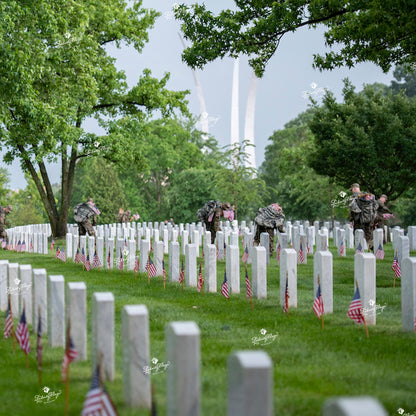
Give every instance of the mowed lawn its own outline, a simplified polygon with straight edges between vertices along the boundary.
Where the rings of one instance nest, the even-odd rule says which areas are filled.
[[[226,300],[219,292],[223,280],[225,261],[218,262],[217,276],[218,294],[198,293],[196,288],[182,288],[178,283],[167,283],[164,290],[162,277],[152,278],[149,285],[147,275],[130,272],[95,270],[87,272],[70,260],[64,264],[55,260],[52,250],[48,256],[0,251],[0,258],[21,264],[31,264],[33,268],[46,268],[48,275],[63,275],[66,281],[84,281],[87,286],[88,313],[90,317],[92,293],[110,291],[115,296],[115,358],[116,376],[114,381],[104,383],[120,415],[149,415],[148,411],[126,408],[123,397],[123,364],[121,330],[121,312],[124,305],[143,304],[149,309],[150,331],[150,358],[156,358],[159,363],[166,363],[165,342],[165,326],[172,321],[195,321],[201,330],[201,415],[225,415],[227,407],[227,357],[235,351],[261,349],[270,354],[274,367],[274,414],[279,415],[320,415],[323,404],[329,397],[367,395],[377,397],[390,415],[396,414],[399,407],[410,413],[416,412],[416,333],[403,333],[401,319],[401,283],[399,279],[393,288],[393,252],[391,243],[385,247],[386,255],[383,261],[377,260],[377,293],[376,304],[383,308],[378,309],[377,325],[370,327],[368,340],[363,326],[355,324],[346,314],[354,293],[354,250],[348,250],[345,258],[337,257],[335,248],[330,248],[334,256],[334,313],[325,317],[325,330],[312,311],[313,298],[313,256],[308,256],[308,265],[298,265],[298,307],[290,309],[289,317],[284,314],[280,305],[279,266],[273,257],[267,270],[268,296],[266,300],[253,299],[254,311],[245,296],[244,265],[241,263],[241,293]],[[35,358],[36,335],[31,331],[30,339],[32,350],[29,356],[29,369],[26,369],[25,356],[18,346],[14,353],[11,339],[0,341],[0,415],[64,415],[64,386],[61,381],[61,366],[64,348],[48,348],[46,335],[43,339],[44,350],[42,384],[38,382],[37,362]],[[70,415],[79,415],[91,382],[91,361],[73,362],[70,366]],[[166,414],[166,372],[151,375],[159,415]],[[36,403],[35,395],[44,395],[44,387],[57,394],[56,399],[49,403]],[[260,330],[274,336],[274,341],[266,345],[254,345],[252,338],[261,336]],[[91,321],[88,325],[88,355],[90,358]],[[165,256],[166,270],[169,256]],[[15,317],[15,329],[19,320]]]

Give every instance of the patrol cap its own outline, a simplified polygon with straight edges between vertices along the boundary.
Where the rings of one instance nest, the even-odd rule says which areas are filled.
[[[350,190],[351,190],[356,187],[359,188],[360,188],[360,185],[357,183],[353,183],[350,188]]]
[[[11,212],[13,209],[11,205],[7,205],[7,207],[6,207],[9,212]]]
[[[387,195],[383,194],[382,194],[380,198],[385,198],[387,201],[388,199]]]
[[[222,208],[225,209],[229,210],[231,208],[231,204],[228,202],[226,202],[222,204]]]

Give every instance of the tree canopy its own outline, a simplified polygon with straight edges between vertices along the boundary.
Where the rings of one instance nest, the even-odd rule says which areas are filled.
[[[386,194],[392,201],[416,184],[416,174],[414,162],[416,157],[416,100],[407,97],[403,92],[393,94],[368,85],[360,93],[356,93],[353,86],[346,81],[344,89],[344,103],[337,103],[332,93],[328,92],[323,99],[323,106],[317,109],[309,126],[315,137],[315,149],[310,154],[310,164],[318,173],[332,177],[338,184],[348,187],[355,182],[360,183],[362,190],[367,190],[377,195]]]
[[[378,65],[386,72],[395,64],[416,62],[416,11],[413,0],[331,0],[292,0],[270,1],[235,0],[236,10],[223,10],[216,16],[203,5],[196,4],[189,6],[182,4],[175,9],[175,17],[181,21],[184,38],[193,43],[183,53],[183,59],[189,66],[201,68],[210,61],[227,56],[236,57],[242,53],[250,57],[249,61],[257,76],[262,76],[269,60],[275,54],[284,35],[303,27],[314,28],[320,24],[326,26],[325,39],[326,45],[336,48],[322,56],[314,55],[314,65],[321,69],[331,69],[345,65],[352,67],[360,62],[371,61]]]
[[[36,185],[51,224],[53,234],[59,236],[65,234],[76,163],[83,157],[102,156],[112,160],[133,162],[135,155],[129,151],[128,135],[108,133],[100,137],[83,129],[85,119],[95,117],[108,132],[117,122],[133,119],[140,122],[157,110],[163,116],[168,116],[177,109],[186,113],[185,92],[172,92],[165,88],[169,76],[165,75],[161,80],[153,78],[149,70],[145,70],[133,87],[129,88],[123,71],[117,70],[114,59],[106,52],[106,44],[131,45],[140,52],[148,38],[147,32],[153,25],[159,13],[141,8],[141,1],[135,1],[130,8],[124,0],[83,0],[69,2],[65,0],[45,0],[41,2],[24,2],[17,0],[0,2],[0,75],[0,147],[7,150],[4,160],[9,162],[16,158],[20,160],[23,170],[29,172]],[[48,161],[61,161],[61,190],[60,207],[57,206],[45,164]]]

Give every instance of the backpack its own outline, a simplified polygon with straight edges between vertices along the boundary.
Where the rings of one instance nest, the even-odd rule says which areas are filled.
[[[361,224],[369,224],[367,223],[373,224],[376,216],[378,205],[374,195],[369,193],[368,193],[358,195],[357,200],[357,204],[361,211],[359,214]]]
[[[275,210],[271,204],[270,206],[261,209],[260,207],[254,220],[257,225],[263,226],[269,228],[277,228],[283,225],[285,218],[284,214]]]
[[[77,223],[81,223],[86,221],[94,215],[93,211],[87,203],[80,203],[73,207],[74,219]]]
[[[198,220],[202,222],[208,222],[208,218],[213,214],[215,213],[215,209],[218,208],[222,208],[222,204],[220,201],[210,200],[205,203],[204,206],[199,209],[196,214]]]

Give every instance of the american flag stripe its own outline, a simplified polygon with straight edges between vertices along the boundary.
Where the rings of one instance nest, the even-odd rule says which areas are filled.
[[[5,339],[9,338],[12,334],[13,326],[13,322],[10,307],[10,301],[6,313],[5,323],[4,330],[4,337]]]
[[[248,249],[246,246],[242,257],[242,262],[246,263],[245,262],[248,260],[249,254]]]
[[[378,259],[383,260],[385,255],[383,248],[381,244],[379,244],[379,246],[375,254],[375,257]]]
[[[245,276],[246,290],[246,298],[251,298],[252,296],[252,291],[250,282],[247,271],[246,272]]]
[[[313,310],[317,317],[319,318],[323,315],[324,311],[323,298],[322,300],[321,289],[320,284],[318,284],[318,287],[315,299],[314,300],[313,306]]]
[[[228,299],[229,297],[229,292],[227,279],[226,275],[226,271],[224,274],[224,279],[223,283],[221,287],[221,292],[224,297]]]
[[[27,322],[26,321],[25,310],[24,308],[21,316],[20,321],[16,330],[16,339],[17,339],[22,350],[27,354],[30,352],[30,342],[29,338]]]
[[[288,279],[288,275],[286,278],[285,295],[284,301],[283,310],[284,313],[288,312],[289,308],[289,297]]]
[[[357,323],[360,324],[364,324],[364,318],[362,312],[362,308],[363,308],[362,304],[358,287],[357,288],[353,298],[350,304],[349,308],[347,312],[347,316],[349,317]]]

